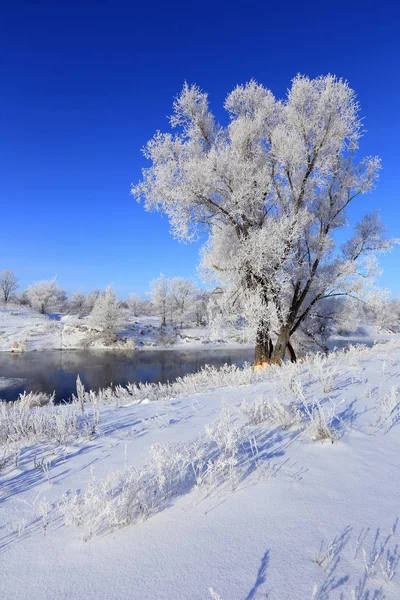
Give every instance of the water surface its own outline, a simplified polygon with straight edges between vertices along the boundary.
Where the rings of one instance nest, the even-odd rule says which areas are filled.
[[[186,374],[198,371],[207,363],[219,368],[225,364],[243,366],[244,362],[253,360],[254,351],[250,348],[228,349],[216,349],[164,350],[136,351],[127,353],[83,350],[30,352],[22,354],[0,353],[0,376],[10,381],[0,388],[0,399],[13,400],[24,390],[31,391],[56,392],[56,400],[68,399],[74,391],[78,373],[86,388],[94,390],[117,384],[125,385],[130,382],[162,382],[173,381]]]

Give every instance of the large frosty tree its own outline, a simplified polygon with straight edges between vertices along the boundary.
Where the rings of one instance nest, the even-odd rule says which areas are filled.
[[[346,208],[356,197],[374,188],[381,161],[373,156],[357,162],[356,155],[362,128],[355,94],[345,81],[330,75],[313,79],[303,76],[296,76],[284,100],[277,100],[269,90],[253,81],[235,88],[225,101],[230,123],[225,127],[217,124],[209,108],[207,95],[196,86],[185,85],[174,103],[170,124],[179,131],[175,134],[158,132],[146,145],[144,153],[152,165],[143,171],[143,181],[131,189],[137,199],[144,198],[146,210],[156,209],[168,215],[174,235],[183,240],[192,240],[205,229],[209,236],[201,261],[222,285],[221,306],[226,313],[244,314],[256,341],[255,362],[283,359],[286,351],[295,360],[292,336],[307,335],[316,340],[319,316],[325,314],[321,304],[331,297],[344,296],[361,298],[371,294],[371,281],[378,270],[371,254],[390,247],[377,214],[368,215],[357,225],[353,237],[339,249],[335,243],[335,231],[347,225]]]

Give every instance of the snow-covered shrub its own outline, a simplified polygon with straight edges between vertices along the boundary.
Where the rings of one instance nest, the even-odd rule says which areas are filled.
[[[206,425],[205,430],[206,430],[205,443],[211,442],[211,447],[216,445],[216,451],[209,456],[206,465],[201,484],[206,484],[209,488],[217,486],[228,480],[233,491],[237,487],[239,480],[239,455],[244,443],[244,434],[243,429],[236,424],[233,413],[228,408],[224,407],[221,412],[221,416],[211,425]]]
[[[0,446],[16,442],[25,445],[40,441],[62,443],[72,439],[76,439],[81,433],[79,426],[77,410],[74,405],[41,407],[42,406],[30,406],[27,394],[21,403],[19,400],[11,403],[7,402],[0,403]]]
[[[240,427],[236,425],[233,413],[226,407],[224,407],[221,412],[221,416],[211,425],[206,425],[205,429],[207,438],[215,442],[220,452],[226,456],[235,456],[238,452],[239,446],[242,440],[242,432]]]
[[[19,399],[13,402],[0,402],[0,449],[15,444],[20,448],[38,442],[64,444],[84,436],[91,437],[99,431],[99,405],[98,398],[82,390],[86,400],[90,399],[90,406],[86,410],[81,396],[78,391],[79,399],[74,397],[73,402],[68,404],[54,405],[54,394],[49,395],[40,392],[20,394]]]
[[[270,425],[280,425],[284,429],[288,429],[295,424],[300,425],[300,412],[294,403],[285,405],[280,402],[277,398],[270,400],[265,399],[261,394],[252,402],[244,401],[241,406],[241,410],[249,425],[257,425],[263,423]]]
[[[73,393],[71,398],[73,403],[78,404],[81,410],[82,414],[84,414],[84,407],[85,403],[89,401],[89,395],[86,391],[84,385],[81,380],[79,375],[77,376],[76,385],[76,390],[77,392],[76,397]]]
[[[55,392],[52,394],[48,394],[44,392],[29,392],[24,391],[23,393],[19,394],[18,403],[20,407],[27,408],[49,405],[54,404]]]
[[[329,360],[329,356],[321,353],[317,353],[309,358],[312,374],[316,379],[320,381],[323,393],[328,393],[333,390],[338,374],[338,366],[337,361],[333,364],[328,364]]]
[[[27,347],[26,341],[20,340],[13,340],[10,344],[10,348],[11,352],[16,353],[22,353],[26,351]]]
[[[377,408],[379,415],[376,422],[376,425],[383,428],[385,434],[395,425],[400,422],[400,397],[399,388],[393,385],[389,393],[388,393],[381,398]]]
[[[344,362],[351,366],[355,365],[358,358],[367,351],[369,350],[367,346],[363,344],[352,344],[343,350],[337,352],[339,358],[343,358]]]
[[[327,393],[331,392],[334,388],[335,382],[337,378],[338,374],[336,369],[332,367],[327,367],[321,375],[320,379],[323,393]]]
[[[155,444],[150,447],[147,465],[147,469],[154,477],[159,491],[166,494],[172,493],[176,490],[180,489],[186,478],[191,460],[191,452],[192,444],[177,444],[169,445]]]
[[[185,396],[226,386],[236,386],[249,384],[267,378],[270,373],[264,372],[254,373],[250,365],[245,364],[243,368],[232,365],[225,365],[220,368],[206,365],[197,372],[180,377],[171,383],[129,383],[125,386],[118,385],[114,388],[110,387],[100,389],[95,392],[89,392],[93,397],[97,397],[101,404],[139,403],[145,400],[155,401],[162,400],[167,400],[174,397]]]
[[[328,355],[320,352],[316,352],[318,353],[311,354],[306,357],[306,360],[308,363],[312,363],[312,371],[317,377],[321,377],[326,368],[328,360]]]
[[[304,414],[303,424],[306,434],[310,437],[312,441],[322,441],[329,440],[332,444],[339,439],[340,435],[337,425],[341,422],[336,412],[337,405],[331,401],[329,405],[316,400],[309,405],[304,400],[303,404]]]
[[[353,546],[351,539],[351,528],[347,527],[342,533],[326,544],[322,543],[319,551],[316,556],[315,561],[323,570],[327,574],[320,586],[315,583],[313,587],[312,600],[327,600],[331,589],[335,589],[335,582],[344,582],[350,578],[339,571],[343,557],[349,563],[352,580],[349,600],[383,600],[386,596],[383,592],[382,583],[388,585],[395,576],[400,558],[398,544],[392,546],[390,543],[395,533],[397,524],[396,520],[389,534],[382,535],[380,528],[373,532],[368,528],[360,532]],[[373,579],[375,589],[370,589],[369,584]],[[358,581],[352,577],[359,572]],[[348,597],[341,593],[340,598]]]
[[[182,445],[166,446],[157,445],[150,448],[148,461],[141,470],[137,470],[129,467],[123,470],[117,470],[104,479],[99,481],[92,474],[88,483],[81,492],[77,492],[71,496],[65,496],[60,504],[60,509],[64,516],[65,524],[77,528],[81,533],[81,537],[86,540],[93,536],[133,523],[140,519],[145,519],[163,506],[168,498],[181,492],[185,487],[185,481],[189,470],[190,460],[189,456],[190,444],[186,446]]]
[[[207,426],[205,435],[192,442],[182,444],[154,445],[150,448],[146,462],[140,470],[131,468],[119,469],[100,482],[92,475],[86,486],[80,491],[64,497],[60,507],[67,525],[77,527],[85,541],[94,535],[133,523],[140,519],[146,518],[166,505],[170,499],[195,487],[209,490],[228,481],[234,490],[240,480],[241,466],[240,456],[245,454],[246,432],[236,424],[234,416],[227,408],[223,408],[219,419],[212,425]],[[249,453],[249,460],[255,460],[253,453]]]

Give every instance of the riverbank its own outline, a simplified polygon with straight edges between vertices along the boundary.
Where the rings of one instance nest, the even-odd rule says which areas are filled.
[[[231,335],[224,334],[219,338],[214,336],[207,327],[178,327],[169,325],[161,330],[159,317],[148,316],[134,317],[129,311],[125,311],[125,326],[117,331],[118,340],[113,345],[104,345],[100,335],[90,327],[87,316],[80,318],[75,315],[52,314],[48,315],[43,315],[26,307],[0,308],[0,352],[8,352],[17,353],[48,350],[79,350],[86,348],[97,350],[118,351],[127,351],[135,349],[147,350],[165,348],[195,348],[202,347],[219,348],[223,347],[238,348],[244,346],[239,331]]]

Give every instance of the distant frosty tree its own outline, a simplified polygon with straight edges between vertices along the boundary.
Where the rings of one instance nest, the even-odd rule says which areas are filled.
[[[391,331],[392,332],[396,332],[400,330],[400,299],[391,299],[383,302],[375,308],[374,313],[374,320],[382,329]]]
[[[150,284],[151,291],[150,292],[151,299],[157,313],[161,318],[161,326],[166,326],[166,317],[169,306],[170,300],[170,281],[165,275],[161,274],[160,277],[152,281]]]
[[[91,314],[89,317],[89,322],[90,326],[102,332],[105,343],[112,343],[116,338],[115,333],[124,324],[123,311],[120,307],[112,285],[110,285],[100,294],[95,303]]]
[[[142,303],[140,296],[136,293],[134,293],[129,296],[128,302],[128,306],[134,317],[135,317],[139,316]]]
[[[80,292],[76,292],[78,293],[73,294],[69,301],[69,311],[72,313],[77,314],[80,320],[84,316],[87,310],[87,300],[86,295]]]
[[[143,300],[141,304],[141,312],[143,315],[150,316],[154,316],[155,314],[155,308],[153,304],[150,300]]]
[[[193,311],[195,319],[197,325],[204,325],[206,321],[209,298],[209,293],[205,291],[201,290],[197,290],[194,298],[193,305]]]
[[[96,302],[100,295],[100,291],[98,290],[94,290],[86,295],[86,311],[87,313],[91,313]]]
[[[61,309],[66,300],[66,295],[64,291],[57,286],[56,279],[46,280],[38,282],[28,287],[26,295],[31,306],[43,314],[52,310],[57,310]]]
[[[27,293],[27,290],[25,290],[15,295],[15,302],[20,305],[23,306],[29,306],[30,304]]]
[[[175,313],[179,321],[181,330],[182,329],[185,316],[188,315],[193,306],[194,299],[196,292],[196,288],[192,280],[181,277],[175,277],[170,280],[170,287],[171,301],[174,313]]]
[[[333,297],[371,298],[374,294],[373,281],[378,273],[373,253],[389,249],[393,244],[385,239],[378,214],[367,215],[357,226],[353,237],[341,248],[336,248],[335,233],[347,224],[346,209],[356,197],[374,189],[381,161],[375,156],[356,161],[359,140],[363,132],[355,94],[345,81],[330,75],[313,79],[299,75],[294,79],[285,99],[278,101],[268,89],[254,81],[238,86],[228,96],[224,104],[230,119],[228,126],[218,126],[209,108],[207,95],[196,86],[185,85],[174,103],[170,124],[179,131],[175,134],[158,132],[146,145],[144,153],[152,165],[143,171],[143,181],[131,189],[137,199],[144,198],[146,210],[156,209],[168,215],[174,235],[181,240],[193,240],[202,231],[208,232],[209,238],[202,255],[203,269],[222,285],[221,308],[227,317],[245,315],[249,331],[256,341],[255,362],[283,360],[286,351],[295,360],[292,337],[319,329],[311,324],[318,321],[322,303]]]
[[[14,274],[12,270],[4,270],[0,275],[0,290],[1,298],[6,305],[13,293],[17,290],[18,286],[18,280]]]

